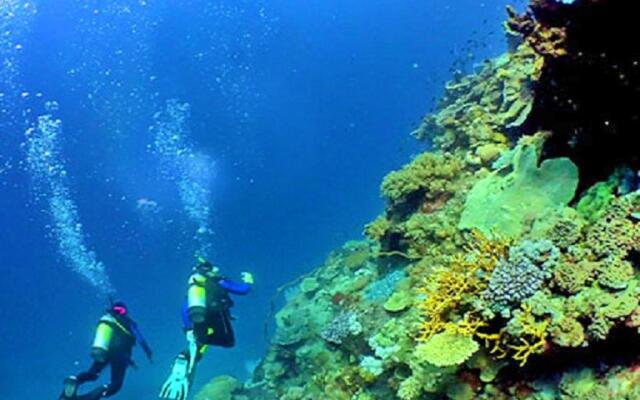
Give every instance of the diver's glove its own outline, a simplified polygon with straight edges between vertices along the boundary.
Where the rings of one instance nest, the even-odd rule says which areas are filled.
[[[165,382],[162,388],[159,396],[161,399],[176,400],[186,400],[189,392],[190,383],[189,372],[189,362],[183,354],[179,354],[174,362],[170,376]]]
[[[241,274],[241,278],[243,282],[247,284],[252,285],[254,284],[254,278],[252,274],[248,272],[242,272]]]
[[[188,362],[187,375],[191,375],[192,372],[195,366],[196,360],[198,353],[198,347],[195,335],[193,330],[188,330],[186,333],[186,337],[188,345],[188,358],[189,356]]]

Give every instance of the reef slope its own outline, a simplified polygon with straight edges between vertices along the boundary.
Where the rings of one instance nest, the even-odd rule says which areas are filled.
[[[597,0],[533,1],[527,13],[520,16],[511,9],[505,26],[511,51],[485,63],[477,73],[449,83],[437,112],[427,115],[413,136],[431,142],[434,150],[418,155],[402,168],[387,175],[380,188],[388,203],[385,212],[364,228],[368,241],[350,242],[331,254],[324,264],[299,281],[276,316],[276,331],[269,349],[249,382],[241,383],[227,376],[214,379],[195,399],[280,399],[284,400],[453,399],[640,399],[640,334],[640,215],[638,125],[640,43],[623,36],[633,28],[634,2]]]

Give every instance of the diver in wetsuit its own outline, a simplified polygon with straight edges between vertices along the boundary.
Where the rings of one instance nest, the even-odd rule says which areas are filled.
[[[252,275],[246,272],[242,274],[242,282],[234,282],[218,274],[218,270],[208,261],[203,258],[199,258],[198,263],[189,279],[187,302],[183,306],[182,314],[183,326],[187,341],[187,348],[176,357],[169,377],[165,382],[160,393],[160,398],[174,400],[186,400],[194,376],[196,364],[203,356],[209,345],[218,346],[229,348],[235,346],[235,337],[231,323],[232,319],[230,309],[234,304],[229,294],[244,295],[249,293],[254,283]]]
[[[58,400],[96,400],[111,396],[117,393],[122,387],[127,367],[134,365],[132,359],[132,349],[137,343],[141,346],[150,362],[152,361],[152,352],[136,323],[129,315],[127,306],[122,302],[114,302],[100,319],[97,326],[91,355],[94,361],[89,370],[65,379],[63,392]],[[111,379],[109,384],[103,385],[83,395],[77,395],[78,387],[84,383],[96,381],[104,368],[109,365],[111,370]]]

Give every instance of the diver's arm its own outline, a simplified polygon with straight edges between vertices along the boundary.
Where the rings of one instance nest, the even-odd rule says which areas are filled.
[[[182,321],[183,329],[185,332],[193,329],[193,322],[192,322],[190,317],[189,316],[189,305],[187,301],[183,303],[181,315]]]
[[[238,295],[245,295],[249,293],[252,289],[252,284],[245,282],[240,282],[232,281],[226,278],[219,279],[219,285],[223,288],[230,293]]]
[[[153,362],[152,351],[146,340],[144,338],[141,332],[136,323],[132,323],[131,326],[132,331],[136,339],[136,341],[141,347],[145,353],[149,361]]]

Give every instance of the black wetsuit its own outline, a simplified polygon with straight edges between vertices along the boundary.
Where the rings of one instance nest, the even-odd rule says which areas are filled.
[[[199,346],[211,345],[229,348],[235,346],[235,337],[231,321],[233,320],[229,309],[233,306],[233,302],[229,294],[246,295],[251,289],[251,285],[249,284],[232,281],[223,277],[209,277],[204,285],[206,289],[206,302],[207,306],[204,321],[200,323],[192,323],[188,315],[188,304],[185,303],[183,310],[183,326],[185,330],[193,330]]]
[[[136,343],[139,343],[149,358],[151,358],[151,350],[142,336],[135,322],[127,316],[119,315],[110,311],[108,315],[116,321],[108,324],[113,328],[113,334],[105,360],[96,359],[88,371],[80,373],[77,377],[77,385],[97,380],[101,372],[109,365],[111,374],[109,384],[99,387],[83,395],[78,395],[73,399],[82,400],[96,400],[114,395],[122,388],[127,368],[133,364],[132,359],[132,350]]]

